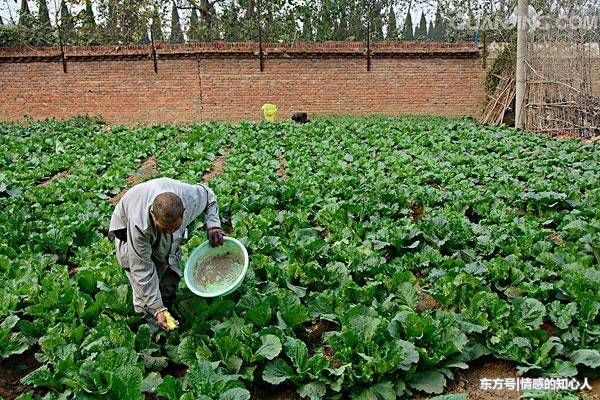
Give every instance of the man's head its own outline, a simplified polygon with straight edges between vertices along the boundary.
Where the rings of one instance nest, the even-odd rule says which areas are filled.
[[[154,200],[151,211],[155,222],[159,229],[160,229],[166,233],[171,234],[177,230],[181,225],[183,221],[184,206],[181,199],[175,193],[169,192],[159,194]]]

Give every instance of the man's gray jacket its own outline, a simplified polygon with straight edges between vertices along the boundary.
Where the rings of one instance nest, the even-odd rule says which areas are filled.
[[[181,258],[181,242],[187,235],[187,226],[203,212],[205,213],[205,229],[220,227],[217,202],[213,191],[203,184],[194,185],[167,178],[157,178],[132,187],[119,201],[112,215],[109,231],[109,237],[115,240],[118,261],[126,271],[133,288],[134,306],[137,312],[147,311],[152,314],[163,306],[159,285],[157,266],[166,264],[181,276],[180,262]],[[155,196],[165,192],[172,192],[179,196],[185,208],[182,226],[170,236],[156,227],[150,212]]]

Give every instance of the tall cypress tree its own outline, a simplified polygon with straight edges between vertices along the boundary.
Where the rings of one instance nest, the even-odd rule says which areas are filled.
[[[313,30],[311,17],[310,13],[307,13],[303,21],[302,36],[303,40],[308,41],[312,41],[313,39]]]
[[[415,40],[426,40],[427,38],[427,23],[426,18],[423,11],[422,10],[420,21],[415,31]]]
[[[180,20],[177,8],[174,1],[172,6],[171,23],[171,32],[169,40],[170,43],[183,43],[184,39],[183,32],[181,27]]]
[[[436,11],[435,19],[434,30],[433,34],[430,33],[430,35],[434,41],[444,41],[445,39],[445,26],[441,11],[441,9],[438,4],[438,7]]]
[[[235,41],[239,40],[240,34],[240,22],[238,16],[239,10],[235,2],[231,2],[229,7],[224,8],[220,16],[221,27],[222,37],[227,41]]]
[[[49,11],[47,5],[46,0],[38,0],[38,17],[40,25],[40,26],[43,30],[48,32],[52,30],[52,28],[49,15]]]
[[[148,28],[144,29],[141,39],[139,40],[139,44],[149,44],[151,41],[148,34]]]
[[[371,26],[372,36],[372,40],[383,40],[384,37],[383,32],[383,27],[382,8],[381,3],[377,1],[373,1],[371,8],[371,20],[372,28]]]
[[[32,24],[32,19],[30,10],[28,4],[27,0],[22,0],[19,15],[19,19],[18,24],[28,28],[30,28]]]
[[[84,10],[80,13],[80,17],[82,21],[81,26],[77,33],[78,42],[82,44],[93,45],[102,43],[102,40],[98,36],[99,32],[97,28],[93,9],[91,0],[86,0]]]
[[[396,15],[392,5],[390,5],[390,7],[388,15],[387,36],[387,40],[396,40],[398,37],[397,26]]]
[[[108,14],[106,20],[106,25],[103,30],[110,38],[111,42],[115,43],[119,41],[120,35],[120,31],[118,21],[118,8],[117,0],[107,0],[107,10]]]
[[[413,26],[410,7],[407,12],[407,15],[405,19],[402,37],[402,40],[414,40],[413,27]]]
[[[157,7],[155,7],[153,12],[152,19],[151,28],[150,28],[153,40],[156,41],[161,42],[159,41],[164,41],[164,37],[162,29],[162,23],[160,17],[159,11]]]
[[[61,27],[62,37],[63,43],[67,43],[68,38],[73,37],[74,31],[73,20],[68,8],[65,0],[62,0],[61,3],[60,13],[61,23]]]
[[[84,19],[83,23],[85,27],[86,26],[90,28],[95,28],[96,25],[95,18],[93,11],[92,4],[91,0],[86,0],[86,6],[84,12]]]
[[[199,39],[199,21],[198,14],[195,8],[192,8],[191,12],[189,28],[188,33],[188,41],[191,42],[197,42]]]
[[[434,41],[435,31],[434,23],[433,20],[429,22],[429,26],[428,30],[427,39],[429,41]]]

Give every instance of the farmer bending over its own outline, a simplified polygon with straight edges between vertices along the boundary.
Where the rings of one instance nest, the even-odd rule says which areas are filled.
[[[216,198],[212,190],[203,184],[194,185],[167,178],[158,178],[132,187],[121,199],[116,206],[110,222],[109,237],[115,240],[117,260],[124,270],[132,286],[134,311],[145,314],[149,325],[155,333],[159,327],[165,330],[171,329],[167,323],[168,312],[165,306],[173,300],[181,275],[180,263],[181,259],[181,243],[187,236],[187,226],[201,214],[205,213],[205,225],[210,243],[213,247],[223,245],[224,232],[221,228]]]

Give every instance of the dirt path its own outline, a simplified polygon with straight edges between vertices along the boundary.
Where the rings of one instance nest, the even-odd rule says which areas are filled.
[[[494,400],[498,399],[507,400],[516,400],[524,393],[519,391],[506,389],[498,390],[485,390],[481,388],[481,379],[508,378],[518,378],[517,371],[513,364],[503,360],[489,359],[482,361],[475,361],[468,370],[455,370],[455,380],[450,382],[443,394],[466,393],[469,400]],[[597,379],[588,381],[593,390],[588,390],[577,392],[582,399],[584,395],[590,400],[600,400],[600,379]]]
[[[285,165],[287,161],[283,155],[282,154],[279,158],[279,164],[280,168],[275,172],[280,176],[280,178],[284,180],[289,178],[285,171]]]
[[[21,394],[31,389],[20,383],[20,379],[41,365],[35,360],[33,351],[29,351],[21,355],[16,355],[12,356],[7,359],[0,361],[0,397],[9,400],[15,399],[17,397]]]
[[[225,164],[225,159],[226,155],[230,152],[231,148],[227,146],[224,150],[222,155],[218,155],[213,161],[213,164],[210,170],[203,175],[203,182],[210,182],[214,178],[222,174],[224,170]]]
[[[600,378],[595,378],[597,379],[590,379],[588,382],[592,389],[591,390],[587,390],[579,391],[578,394],[581,398],[585,398],[582,396],[588,396],[586,397],[590,400],[600,400]]]
[[[63,178],[67,176],[74,171],[73,170],[72,168],[66,171],[61,171],[55,174],[49,178],[36,183],[36,186],[43,187],[47,186],[54,182],[55,181]]]
[[[509,378],[517,378],[517,371],[515,367],[508,362],[500,360],[487,360],[472,363],[468,370],[455,370],[455,379],[447,387],[444,394],[461,393],[466,393],[469,400],[494,400],[498,399],[507,400],[516,400],[521,395],[520,391],[503,389],[499,390],[485,390],[481,388],[481,379],[493,379],[498,378],[502,379]]]
[[[116,205],[126,192],[131,187],[146,180],[150,177],[157,174],[159,172],[156,168],[157,161],[155,157],[151,156],[140,165],[137,171],[126,179],[128,186],[124,188],[116,195],[110,199],[110,204]]]

